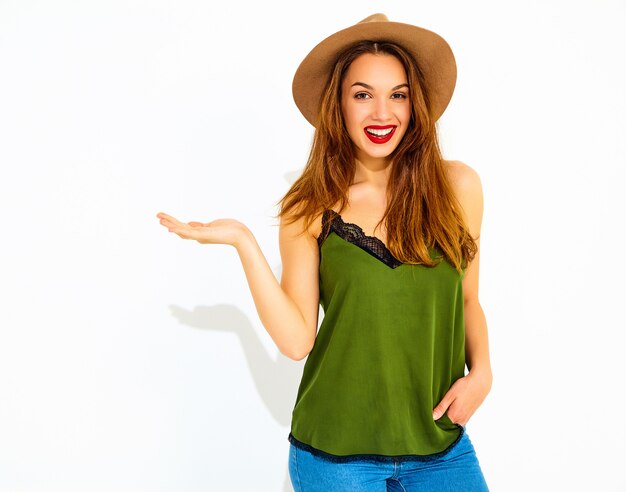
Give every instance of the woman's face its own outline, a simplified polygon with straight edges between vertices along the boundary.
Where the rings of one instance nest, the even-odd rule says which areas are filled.
[[[342,84],[341,106],[346,128],[355,147],[356,158],[362,161],[374,158],[387,158],[398,145],[406,131],[410,120],[411,108],[407,79],[403,64],[394,56],[385,54],[377,55],[367,53],[360,56],[353,61],[347,71]]]

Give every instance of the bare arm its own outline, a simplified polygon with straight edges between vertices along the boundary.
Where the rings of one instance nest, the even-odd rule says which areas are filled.
[[[235,219],[218,219],[208,223],[192,222],[184,223],[166,214],[161,213],[157,215],[164,226],[184,239],[194,239],[203,244],[229,244],[235,247],[241,261],[260,320],[283,355],[295,360],[301,360],[309,353],[313,345],[317,329],[317,316],[319,305],[319,295],[317,291],[317,267],[314,263],[317,251],[313,249],[314,238],[306,232],[299,236],[294,235],[301,226],[300,222],[285,227],[281,222],[280,236],[283,261],[283,287],[279,284],[253,234],[245,225]]]
[[[282,353],[293,360],[301,360],[309,353],[313,344],[317,328],[317,315],[312,319],[306,319],[295,301],[285,291],[278,282],[271,269],[254,236],[248,231],[244,239],[238,244],[237,249],[260,319],[262,323]],[[285,278],[284,265],[283,263],[283,278]],[[316,302],[315,309],[318,310]]]
[[[466,363],[469,370],[467,375],[456,380],[433,411],[433,417],[436,421],[447,411],[448,417],[454,422],[464,425],[480,406],[491,389],[493,379],[489,355],[489,348],[486,318],[478,298],[480,238],[483,212],[483,194],[480,178],[474,169],[459,161],[455,161],[451,168],[455,190],[463,210],[464,218],[478,247],[477,254],[467,267],[463,281],[465,332],[465,347]]]
[[[475,257],[468,265],[463,281],[465,323],[466,337],[466,361],[469,373],[479,377],[489,388],[491,387],[492,373],[489,352],[489,347],[487,323],[485,315],[479,300],[478,292],[479,288],[480,234],[482,223],[484,204],[482,186],[480,178],[474,169],[462,163],[461,172],[457,172],[456,191],[463,208],[465,219],[478,248]]]

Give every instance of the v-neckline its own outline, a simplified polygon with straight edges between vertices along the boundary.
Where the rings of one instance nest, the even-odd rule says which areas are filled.
[[[344,221],[342,215],[331,209],[327,209],[323,212],[322,221],[322,231],[317,239],[319,248],[329,234],[334,231],[340,238],[362,249],[391,268],[395,268],[404,264],[394,257],[383,241],[378,237],[365,234],[364,231],[358,224]]]

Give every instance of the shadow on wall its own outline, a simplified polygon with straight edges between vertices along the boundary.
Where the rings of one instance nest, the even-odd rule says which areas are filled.
[[[250,320],[239,308],[230,304],[219,304],[211,306],[197,306],[192,310],[188,310],[175,305],[169,305],[172,316],[182,324],[195,328],[209,331],[232,332],[239,337],[251,375],[259,396],[272,416],[278,424],[289,429],[291,424],[291,414],[295,400],[295,391],[297,391],[306,359],[299,361],[294,361],[279,353],[275,359],[267,352],[258,334]],[[286,475],[283,488],[284,492],[292,492],[293,488],[290,480],[287,461],[284,466]]]
[[[251,322],[246,315],[235,306],[228,304],[218,304],[213,306],[196,306],[192,311],[173,305],[169,306],[172,314],[181,324],[209,331],[230,332],[236,334],[240,339],[253,380],[259,396],[273,417],[281,426],[289,427],[291,422],[291,405],[295,404],[293,390],[298,387],[302,372],[302,366],[300,361],[294,361],[279,353],[276,359],[272,358],[267,352]]]

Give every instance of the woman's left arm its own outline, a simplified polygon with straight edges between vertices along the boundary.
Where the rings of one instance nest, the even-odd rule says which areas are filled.
[[[454,161],[450,166],[450,174],[457,198],[463,209],[464,217],[478,248],[475,256],[467,267],[463,281],[465,332],[465,346],[466,364],[469,371],[467,375],[456,380],[433,411],[433,418],[437,421],[446,411],[451,421],[465,426],[469,419],[482,403],[491,389],[492,379],[486,319],[478,297],[480,246],[480,234],[483,212],[483,193],[479,174],[469,166],[459,161]]]

